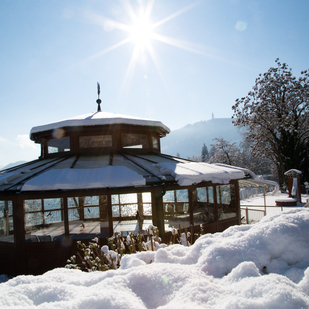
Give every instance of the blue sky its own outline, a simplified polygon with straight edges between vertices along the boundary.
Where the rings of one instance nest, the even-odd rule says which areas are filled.
[[[309,68],[308,52],[309,48],[309,0],[262,0],[258,1],[244,0],[203,0],[199,1],[175,0],[138,1],[96,0],[15,1],[1,0],[0,8],[0,166],[14,161],[35,159],[39,154],[38,148],[28,139],[30,129],[34,126],[96,111],[96,83],[100,81],[101,87],[102,110],[161,121],[173,130],[183,127],[187,124],[210,119],[213,112],[216,118],[231,117],[234,100],[246,95],[253,85],[256,77],[274,65],[277,57],[291,67],[297,77],[301,70]],[[134,27],[143,16],[147,23],[133,31]]]

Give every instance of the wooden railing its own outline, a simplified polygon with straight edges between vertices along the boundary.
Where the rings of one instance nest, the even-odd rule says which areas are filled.
[[[240,210],[241,208],[241,220],[242,224],[250,224],[255,223],[261,220],[267,213],[267,209],[272,208],[281,209],[279,210],[283,211],[283,207],[274,206],[254,205],[241,205]],[[253,209],[255,208],[260,208],[258,209]]]

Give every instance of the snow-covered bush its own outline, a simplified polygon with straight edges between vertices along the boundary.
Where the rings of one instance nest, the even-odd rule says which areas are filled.
[[[88,245],[79,241],[77,243],[77,256],[73,255],[67,262],[66,268],[73,269],[78,269],[89,272],[96,271],[102,271],[119,268],[121,259],[126,254],[131,254],[143,251],[156,251],[169,245],[180,244],[186,246],[191,246],[190,241],[191,233],[186,230],[182,233],[175,228],[172,229],[172,234],[171,239],[168,245],[161,242],[158,228],[152,225],[149,225],[146,235],[139,233],[135,235],[131,232],[125,237],[119,233],[115,233],[112,237],[108,238],[108,245],[103,245],[100,249],[99,240],[96,236]],[[197,238],[201,235],[199,234],[195,237]]]
[[[69,260],[68,258],[66,268],[74,269],[78,269],[89,272],[98,270],[103,271],[111,269],[117,269],[120,264],[120,257],[118,253],[112,250],[109,250],[108,246],[103,246],[101,249],[98,243],[98,238],[94,238],[89,244],[88,246],[80,241],[77,242],[77,258],[74,254]]]

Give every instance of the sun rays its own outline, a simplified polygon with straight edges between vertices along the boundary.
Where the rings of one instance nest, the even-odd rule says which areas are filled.
[[[161,27],[161,26],[198,5],[199,2],[187,6],[156,22],[152,22],[151,15],[156,0],[149,0],[145,3],[142,1],[139,2],[139,6],[137,10],[134,9],[129,0],[125,0],[122,4],[125,11],[130,19],[130,23],[123,23],[115,20],[109,19],[94,13],[87,13],[87,18],[93,22],[103,27],[105,31],[111,31],[117,29],[127,33],[128,37],[88,58],[90,60],[100,57],[128,43],[133,43],[133,50],[122,85],[120,93],[122,95],[125,90],[130,86],[134,73],[135,68],[146,53],[150,56],[162,79],[162,75],[160,71],[159,58],[153,45],[153,41],[157,41],[188,51],[198,53],[204,53],[200,50],[195,48],[190,44],[186,42],[160,34],[156,33],[156,28]]]

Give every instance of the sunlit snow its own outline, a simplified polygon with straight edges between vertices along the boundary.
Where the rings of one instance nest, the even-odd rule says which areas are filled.
[[[161,122],[159,121],[148,119],[133,117],[125,115],[113,113],[104,112],[98,111],[100,112],[91,113],[74,117],[56,122],[39,126],[33,127],[30,132],[30,136],[35,133],[62,128],[68,127],[81,126],[108,125],[115,124],[125,124],[145,126],[155,126],[160,127],[168,133],[170,132],[170,129]]]
[[[160,170],[163,175],[172,175],[178,183],[178,184],[182,186],[191,185],[195,183],[199,183],[203,181],[210,181],[214,183],[227,184],[230,180],[235,179],[241,179],[245,177],[244,171],[230,166],[229,167],[199,162],[192,162],[184,164],[182,163],[170,162],[168,163],[160,163],[156,165]]]
[[[190,247],[177,245],[161,248],[154,252],[150,251],[124,256],[121,269],[104,272],[85,273],[80,271],[62,268],[55,269],[40,276],[18,276],[0,285],[0,308],[20,307],[57,308],[203,308],[309,308],[309,208],[297,207],[281,212],[279,207],[274,209],[275,213],[266,216],[258,223],[251,225],[232,226],[222,233],[208,234],[201,237]],[[278,197],[273,196],[270,203]],[[248,204],[249,200],[243,201]]]
[[[80,169],[72,169],[68,168],[62,169],[52,169],[26,182],[21,191],[42,190],[72,189],[89,188],[114,187],[132,186],[145,185],[146,182],[144,177],[124,166],[109,166],[95,169],[88,168]]]

